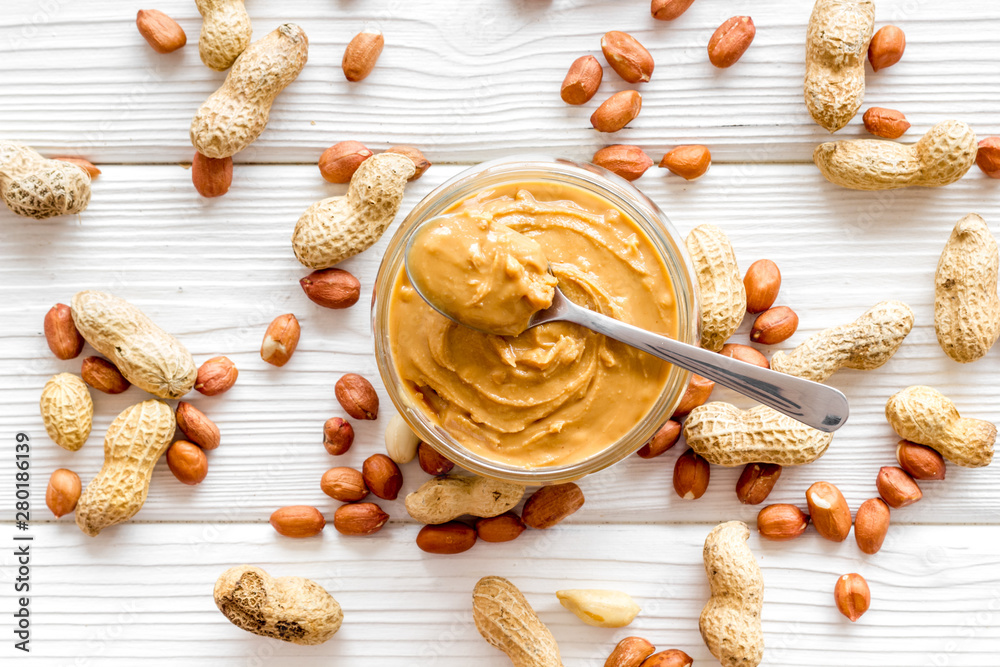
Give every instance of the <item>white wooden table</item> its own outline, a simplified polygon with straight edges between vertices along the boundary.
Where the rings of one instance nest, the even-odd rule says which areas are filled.
[[[363,281],[362,303],[347,311],[323,310],[307,300],[295,281],[306,273],[292,255],[289,237],[298,215],[314,200],[344,191],[321,180],[314,163],[325,146],[355,138],[378,150],[401,142],[421,147],[435,165],[406,192],[405,211],[445,178],[485,159],[533,149],[585,160],[605,143],[639,143],[657,160],[669,146],[695,142],[710,145],[716,162],[705,178],[689,184],[654,167],[636,184],[664,208],[681,231],[713,221],[730,233],[742,267],[763,256],[776,260],[785,276],[780,301],[799,312],[802,327],[785,348],[823,328],[851,320],[880,299],[902,299],[914,308],[917,325],[898,354],[877,372],[840,371],[831,381],[852,400],[852,418],[819,463],[785,472],[768,502],[804,503],[804,489],[821,478],[840,485],[853,509],[872,495],[878,467],[893,464],[896,438],[882,416],[886,397],[906,386],[926,382],[946,392],[967,415],[1000,421],[999,354],[959,367],[940,351],[933,330],[933,271],[953,223],[972,210],[1000,224],[1000,184],[976,170],[948,189],[868,194],[838,190],[823,180],[810,161],[812,147],[829,136],[811,121],[801,100],[803,39],[812,1],[699,1],[675,23],[653,22],[647,0],[247,1],[258,39],[285,20],[299,23],[310,37],[310,63],[278,100],[264,136],[238,157],[232,190],[222,199],[202,200],[190,184],[188,124],[196,107],[224,78],[200,64],[196,43],[201,21],[191,0],[162,0],[155,6],[181,21],[189,46],[170,56],[155,55],[134,29],[137,2],[39,0],[4,4],[0,19],[0,136],[29,143],[47,155],[82,154],[102,167],[89,209],[81,216],[36,223],[0,210],[0,424],[3,433],[0,664],[26,657],[14,648],[13,440],[18,431],[32,436],[31,660],[50,665],[208,664],[213,665],[506,665],[508,659],[481,640],[471,620],[471,588],[481,575],[507,575],[523,590],[558,639],[566,665],[600,666],[617,640],[632,633],[690,653],[699,666],[715,664],[699,637],[696,618],[707,596],[700,545],[713,524],[730,518],[753,522],[758,508],[739,505],[732,490],[740,470],[715,468],[708,494],[694,502],[677,499],[669,479],[680,445],[655,461],[632,459],[580,482],[588,502],[559,527],[447,558],[421,553],[401,501],[381,503],[393,520],[372,539],[344,539],[329,527],[321,537],[295,541],[275,535],[266,518],[283,504],[313,504],[331,516],[337,503],[320,493],[319,478],[332,465],[354,465],[383,448],[381,431],[393,410],[385,393],[378,422],[356,424],[358,440],[348,455],[334,460],[321,447],[321,424],[340,412],[333,395],[334,380],[348,370],[377,378],[366,304],[384,242],[344,265]],[[788,544],[749,540],[765,573],[765,665],[995,666],[1000,664],[1000,465],[974,471],[950,465],[946,481],[923,484],[924,500],[898,512],[882,552],[864,557],[853,542],[825,542],[812,531]],[[225,353],[240,367],[239,383],[223,397],[191,399],[221,426],[224,444],[210,455],[210,476],[198,487],[183,486],[159,463],[146,504],[135,520],[90,539],[67,517],[55,522],[42,503],[49,472],[68,466],[88,481],[101,465],[103,434],[113,417],[143,394],[96,395],[94,432],[81,452],[65,452],[47,439],[37,410],[40,389],[51,374],[80,367],[51,357],[40,330],[45,310],[82,289],[108,289],[136,303],[189,347],[198,362]],[[910,42],[902,63],[870,77],[866,104],[900,108],[912,122],[911,141],[940,119],[965,119],[983,136],[1000,133],[1000,6],[993,0],[878,0],[877,25],[900,24]],[[321,647],[300,647],[250,635],[229,624],[212,603],[212,585],[223,569],[244,562],[258,564],[274,574],[312,577],[332,592],[346,611],[341,633]],[[597,102],[578,109],[561,103],[557,89],[570,62],[583,53],[599,54],[599,38],[608,28],[630,31],[649,47],[658,63],[639,118],[617,136],[598,135],[587,120]],[[588,628],[559,606],[553,592],[570,587],[616,588],[629,592],[644,609],[632,626],[619,630]],[[752,14],[757,38],[741,62],[727,72],[712,69],[703,50],[713,29],[733,14]],[[383,29],[387,46],[372,76],[359,85],[345,82],[338,66],[346,41],[368,23]],[[257,352],[266,323],[284,311],[296,313],[304,329],[298,353],[283,370],[263,364]],[[862,572],[872,587],[872,609],[855,625],[838,615],[831,595],[838,574]],[[414,462],[404,467],[406,493],[427,479]],[[599,99],[626,86],[608,68]],[[840,136],[864,136],[859,116]],[[714,397],[745,403],[721,389]]]

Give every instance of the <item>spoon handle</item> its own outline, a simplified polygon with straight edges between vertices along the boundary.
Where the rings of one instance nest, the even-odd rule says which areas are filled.
[[[812,427],[825,432],[834,432],[847,421],[850,405],[843,393],[831,387],[797,377],[776,372],[671,339],[619,321],[573,304],[560,318],[575,323],[658,357],[686,369],[751,398]]]

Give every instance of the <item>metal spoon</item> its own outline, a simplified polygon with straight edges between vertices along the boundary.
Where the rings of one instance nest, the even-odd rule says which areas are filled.
[[[767,369],[656,334],[590,310],[571,302],[557,286],[551,307],[533,314],[529,322],[528,329],[548,322],[563,321],[574,323],[648,353],[709,379],[821,431],[834,432],[847,421],[850,406],[843,393],[825,385]],[[419,287],[420,281],[414,280],[409,268],[410,251],[417,234],[413,233],[408,240],[404,261],[409,281],[418,294],[433,308],[444,316],[466,326],[436,304],[431,295],[424,294]]]

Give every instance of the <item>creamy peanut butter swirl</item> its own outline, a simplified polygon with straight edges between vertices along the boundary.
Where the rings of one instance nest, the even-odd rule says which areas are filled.
[[[465,210],[435,218],[423,224],[407,250],[406,263],[409,277],[422,296],[444,314],[467,326],[489,333],[514,336],[527,330],[532,315],[551,306],[557,279],[548,272],[548,263],[544,252],[536,241],[492,219]]]
[[[515,336],[490,335],[459,324],[441,315],[419,297],[401,270],[391,299],[389,323],[393,359],[404,388],[440,425],[467,448],[492,460],[528,468],[578,462],[608,447],[638,424],[656,401],[665,386],[669,364],[573,324],[557,322],[538,326]],[[626,322],[667,335],[676,336],[676,299],[667,269],[651,242],[633,221],[603,199],[570,186],[548,183],[527,183],[485,191],[457,205],[449,214],[485,221],[485,229],[502,226],[523,234],[539,246],[560,289],[573,301]],[[504,280],[505,271],[489,272],[491,279]],[[509,279],[515,283],[524,277],[516,269]]]

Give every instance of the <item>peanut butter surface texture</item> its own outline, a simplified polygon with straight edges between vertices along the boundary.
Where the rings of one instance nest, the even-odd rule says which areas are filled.
[[[548,262],[540,245],[529,237],[519,233],[489,217],[479,216],[468,210],[432,219],[421,227],[407,253],[406,261],[411,282],[438,310],[469,327],[493,334],[515,336],[527,330],[532,315],[552,305],[557,278],[548,273]]]

